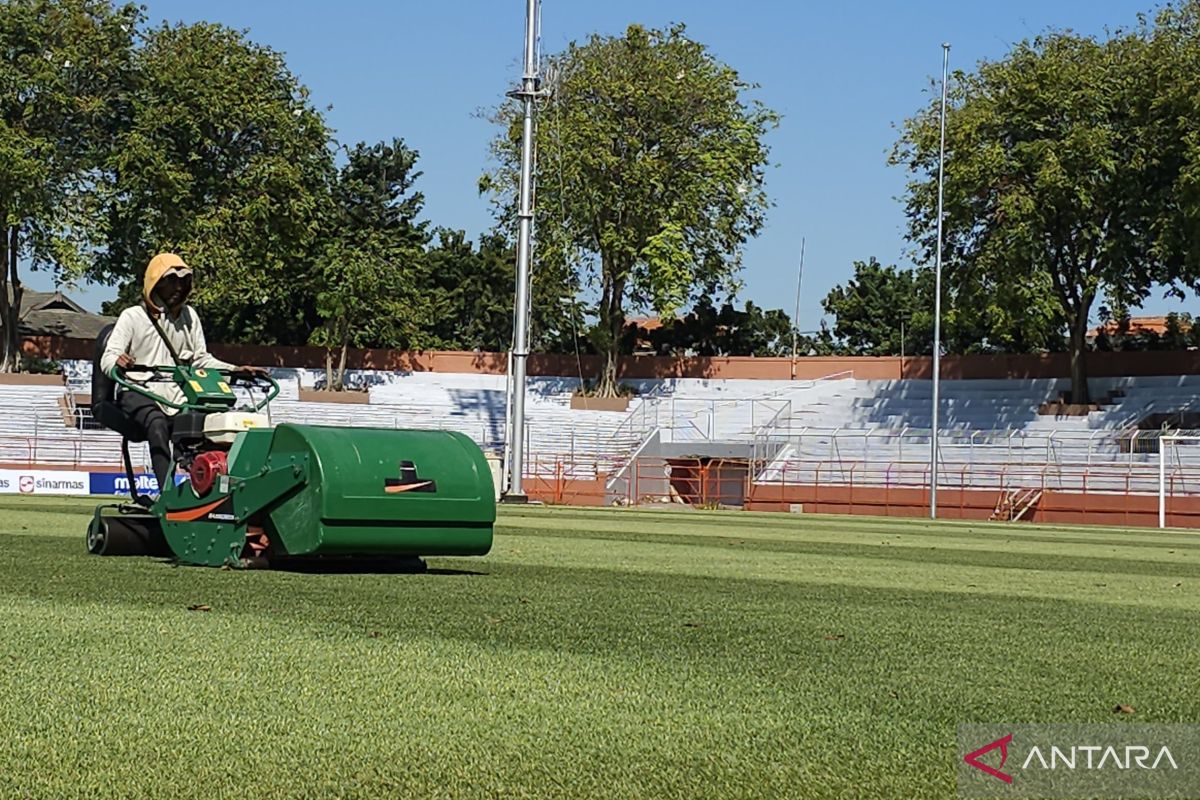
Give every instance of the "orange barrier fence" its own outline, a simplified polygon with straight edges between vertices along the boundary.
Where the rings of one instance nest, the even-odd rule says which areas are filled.
[[[751,466],[745,459],[641,458],[626,467],[623,479],[609,483],[607,473],[578,478],[578,467],[561,460],[536,462],[525,482],[530,496],[545,503],[582,506],[672,504],[700,507],[723,507],[759,511],[925,517],[929,512],[930,496],[928,466],[903,463],[872,465],[827,462],[773,466],[767,477],[752,478]],[[939,518],[988,521],[1004,512],[1019,515],[1020,520],[1043,523],[1154,526],[1158,524],[1157,472],[1138,465],[959,465],[939,471]],[[1166,472],[1166,523],[1172,527],[1200,528],[1200,474],[1174,467]],[[1015,510],[1005,503],[1014,496],[1020,502]]]
[[[548,504],[586,506],[668,504],[781,512],[923,517],[928,514],[930,498],[928,465],[915,463],[783,462],[755,471],[747,459],[642,457],[626,465],[590,462],[585,464],[563,456],[527,460],[525,487],[531,498]],[[1157,466],[1143,463],[1098,465],[956,465],[939,470],[939,518],[985,521],[1000,516],[1041,523],[1157,526],[1159,506]],[[37,437],[0,437],[0,468],[79,469],[101,472],[120,472],[118,459],[107,465],[85,464],[76,442],[56,442],[53,463],[42,460],[47,453]],[[1175,465],[1165,470],[1165,518],[1169,527],[1200,528],[1200,469]]]
[[[959,464],[939,469],[938,513],[942,519],[1010,519],[1017,511],[1021,520],[1047,523],[1158,526],[1158,466],[1140,463],[1034,465],[1014,464]],[[880,464],[825,462],[784,462],[764,471],[751,487],[746,509],[754,510],[917,517],[928,516],[930,505],[930,477],[928,464],[897,462]],[[1165,471],[1167,525],[1177,527],[1200,527],[1200,470],[1175,465]]]
[[[929,512],[930,494],[928,488],[906,487],[793,485],[767,492],[756,491],[745,507],[755,511],[800,511],[807,513],[848,514],[906,517],[927,517]],[[1041,523],[1114,525],[1156,527],[1158,523],[1158,497],[1153,495],[1081,493],[1046,490],[1022,520]],[[939,489],[939,519],[987,520],[992,518],[1001,495],[1000,490],[970,489]],[[1166,523],[1170,527],[1200,528],[1200,496],[1167,497]]]

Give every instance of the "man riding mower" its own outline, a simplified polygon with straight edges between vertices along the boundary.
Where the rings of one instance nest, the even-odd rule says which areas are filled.
[[[279,393],[279,385],[260,368],[233,368],[208,354],[197,314],[185,304],[192,272],[176,255],[157,255],[146,272],[144,304],[127,310],[98,338],[93,370],[93,416],[101,424],[123,435],[122,454],[133,503],[97,507],[87,534],[88,550],[103,555],[172,555],[184,563],[242,567],[349,557],[418,559],[430,555],[484,555],[490,550],[495,511],[491,473],[477,444],[457,432],[328,427],[286,424],[273,427],[263,410]],[[156,501],[139,494],[128,445],[147,441],[160,492]],[[248,399],[239,401],[238,387]]]

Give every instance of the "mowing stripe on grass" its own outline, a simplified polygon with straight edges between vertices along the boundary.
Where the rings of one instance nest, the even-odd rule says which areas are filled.
[[[1115,703],[1133,706],[1137,722],[1200,722],[1197,578],[1192,569],[1196,539],[1188,534],[734,514],[502,508],[495,549],[486,559],[431,559],[434,574],[312,574],[183,568],[153,559],[88,557],[82,543],[89,502],[14,502],[0,520],[0,797],[69,798],[513,797],[518,798],[873,798],[954,797],[954,729],[961,722],[1093,722],[1111,720]]]

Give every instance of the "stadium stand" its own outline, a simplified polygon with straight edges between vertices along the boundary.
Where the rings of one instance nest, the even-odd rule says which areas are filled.
[[[1137,423],[1154,415],[1183,415],[1195,407],[1200,389],[1200,376],[1095,379],[1090,386],[1092,396],[1100,399],[1093,408],[1074,415],[1038,411],[1056,403],[1069,386],[1065,380],[967,380],[943,382],[939,474],[947,485],[1000,488],[1038,485],[1094,491],[1158,491],[1158,430],[1140,430]],[[758,454],[771,460],[759,476],[760,481],[926,485],[931,417],[930,381],[846,381],[817,402],[799,409],[758,434]],[[1181,465],[1200,467],[1196,448],[1180,448]]]
[[[734,453],[749,465],[742,470],[753,484],[927,486],[931,387],[928,380],[859,380],[843,372],[810,381],[672,379],[635,381],[639,394],[626,412],[580,411],[570,407],[579,380],[532,377],[528,395],[528,474],[580,480],[608,477],[609,502],[622,493],[637,494],[623,478],[642,460],[669,474],[667,452],[703,458]],[[1200,400],[1200,376],[1100,378],[1090,383],[1094,406],[1073,409],[1061,403],[1067,380],[943,380],[939,479],[942,486],[997,490],[1004,493],[1049,489],[1154,494],[1158,487],[1158,435],[1187,428]],[[275,370],[283,392],[270,409],[274,422],[459,430],[497,456],[502,452],[506,425],[505,376],[477,374],[360,372],[347,376],[352,383],[367,389],[356,403],[313,402],[300,397],[323,382],[320,370]],[[87,408],[73,408],[69,399],[85,391],[91,376],[87,361],[63,362],[67,391],[53,386],[0,386],[0,462],[52,465],[118,465],[117,435],[89,426]],[[1174,492],[1200,495],[1200,447],[1179,446],[1171,451]],[[145,447],[134,447],[135,462],[146,462]],[[63,425],[64,405],[75,424]]]
[[[505,438],[505,380],[504,376],[421,373],[409,374],[384,373],[356,374],[347,377],[359,384],[369,386],[368,403],[353,404],[301,401],[301,390],[313,388],[323,376],[318,370],[278,370],[275,375],[281,386],[280,397],[270,406],[271,421],[340,426],[457,430],[469,436],[489,452],[499,455]],[[531,473],[552,472],[582,479],[607,473],[638,444],[637,433],[622,425],[628,416],[621,412],[572,411],[569,398],[579,382],[554,378],[533,378],[530,383],[527,411],[527,436],[528,468]],[[64,363],[68,392],[82,392],[90,383],[90,363],[73,361]],[[82,434],[68,432],[66,438],[93,440],[112,438],[112,453],[118,453],[119,439],[90,430]],[[87,418],[86,409],[80,409],[80,416]]]

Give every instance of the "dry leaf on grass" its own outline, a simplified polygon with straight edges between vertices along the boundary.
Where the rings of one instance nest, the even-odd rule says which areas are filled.
[[[1131,714],[1135,713],[1135,709],[1131,706],[1124,704],[1119,704],[1113,708],[1113,713]]]
[[[830,641],[834,641],[846,639],[844,634],[833,634],[831,635],[825,635],[823,639]]]
[[[211,611],[211,606],[204,604],[194,604],[188,606],[188,611],[197,611],[206,612]]]

